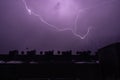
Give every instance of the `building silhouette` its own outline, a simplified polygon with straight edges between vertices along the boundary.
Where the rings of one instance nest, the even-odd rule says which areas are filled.
[[[38,54],[36,50],[29,50],[26,52],[22,51],[20,52],[17,50],[15,50],[9,51],[9,54],[0,54],[0,72],[1,74],[0,79],[3,80],[11,80],[9,79],[15,80],[28,78],[32,78],[35,80],[35,78],[39,78],[36,80],[48,80],[48,78],[51,80],[120,80],[119,74],[120,74],[119,70],[120,66],[120,43],[114,43],[100,49],[93,55],[92,56],[91,51],[76,51],[75,55],[74,56],[72,50],[61,51],[57,51],[55,55],[55,50],[40,51]],[[14,63],[9,63],[12,61],[14,61]]]
[[[104,77],[107,77],[105,78],[110,77],[114,77],[114,79],[117,80],[115,78],[118,78],[120,74],[120,43],[114,43],[116,44],[112,44],[102,48],[98,50],[97,54],[99,55],[99,58],[102,70],[103,73],[102,73]]]

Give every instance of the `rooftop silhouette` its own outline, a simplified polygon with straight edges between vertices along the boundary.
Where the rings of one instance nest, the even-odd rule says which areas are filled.
[[[46,62],[44,61],[48,62],[46,61],[51,62],[51,61],[54,62],[70,62],[72,63],[77,62],[81,62],[79,61],[84,62],[94,62],[98,60],[96,57],[95,59],[96,55],[91,55],[91,51],[82,51],[84,52],[78,51],[73,55],[72,50],[64,51],[57,51],[57,52],[56,54],[54,50],[44,51],[40,51],[40,54],[38,54],[36,50],[32,50],[25,52],[24,51],[20,52],[17,50],[13,50],[8,52],[10,53],[8,54],[4,54],[6,55],[2,54],[0,56],[0,60],[3,61],[7,62],[8,61],[22,61],[24,63],[25,61],[25,64],[27,60],[27,62],[34,61],[40,63],[41,61]]]
[[[3,80],[10,79],[15,80],[22,77],[23,78],[27,77],[32,78],[37,77],[42,78],[37,80],[48,80],[48,77],[51,80],[57,80],[57,78],[64,78],[59,80],[89,80],[120,80],[119,74],[120,74],[119,70],[120,66],[120,44],[119,42],[117,43],[111,44],[102,48],[98,49],[98,51],[94,54],[96,55],[91,54],[91,51],[77,51],[74,54],[72,50],[60,51],[55,52],[54,50],[41,51],[37,53],[37,51],[35,50],[21,51],[15,50],[9,51],[9,54],[0,54],[0,73],[2,73],[2,77],[0,76]],[[43,77],[44,79],[42,79]],[[46,77],[47,79],[45,79]]]

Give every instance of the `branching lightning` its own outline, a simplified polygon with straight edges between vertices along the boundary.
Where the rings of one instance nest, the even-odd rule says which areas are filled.
[[[80,9],[76,15],[74,22],[74,27],[73,25],[74,29],[70,28],[59,29],[58,27],[52,24],[51,24],[45,20],[44,20],[42,16],[36,13],[29,8],[26,2],[26,0],[23,0],[23,2],[27,11],[28,11],[29,15],[33,15],[39,17],[40,20],[44,23],[51,27],[56,29],[58,31],[63,31],[68,30],[72,31],[73,35],[74,35],[80,38],[81,39],[85,39],[88,35],[90,32],[91,28],[92,29],[91,25],[90,27],[88,27],[86,34],[85,34],[82,36],[77,33],[77,24],[79,17],[79,15],[80,13],[89,9],[96,8],[101,6],[112,1],[115,1],[113,0],[104,2],[104,3],[96,6],[82,9]]]

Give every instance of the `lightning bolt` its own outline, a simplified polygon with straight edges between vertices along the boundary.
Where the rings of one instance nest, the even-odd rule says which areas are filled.
[[[45,20],[42,18],[42,16],[32,11],[28,6],[26,2],[26,0],[22,0],[25,6],[26,10],[27,10],[29,15],[33,15],[39,17],[39,18],[41,21],[42,22],[55,29],[58,31],[64,31],[68,30],[72,31],[73,35],[81,39],[85,39],[89,34],[91,29],[92,29],[91,25],[90,27],[88,27],[86,34],[85,34],[82,36],[77,33],[77,24],[79,17],[79,15],[80,13],[89,9],[97,8],[110,2],[115,1],[116,0],[106,1],[101,4],[94,7],[84,8],[85,9],[80,9],[76,15],[74,23],[74,27],[73,25],[74,29],[68,28],[61,29],[57,28],[58,27],[49,23]]]

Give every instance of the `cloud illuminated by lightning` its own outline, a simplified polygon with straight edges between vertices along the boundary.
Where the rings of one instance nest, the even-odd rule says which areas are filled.
[[[31,9],[28,5],[26,0],[23,0],[23,2],[27,11],[28,11],[29,15],[33,15],[39,17],[40,20],[44,23],[51,27],[56,29],[58,31],[63,31],[68,30],[72,31],[73,34],[81,39],[85,39],[88,35],[90,31],[92,28],[93,27],[88,27],[86,34],[85,34],[82,36],[77,33],[77,24],[79,17],[80,13],[84,11],[92,8],[96,8],[105,4],[109,2],[108,1],[105,2],[99,5],[92,7],[81,9],[80,9],[76,7],[74,8],[73,2],[69,2],[72,1],[74,0],[49,0],[51,3],[48,4],[53,4],[53,7],[55,3],[57,6],[55,7],[57,11],[56,12],[57,13],[60,15],[55,16],[61,18],[63,17],[63,19],[70,20],[74,20],[72,21],[73,23],[73,28],[68,27],[66,28],[67,27],[63,28],[58,28],[57,25],[55,25],[49,22],[42,17],[44,16],[41,16],[41,13],[39,14]],[[53,15],[55,15],[55,13],[54,11],[50,16]],[[109,1],[110,2],[115,0],[113,0]],[[47,13],[46,11],[45,15]],[[52,6],[47,6],[50,7]],[[71,10],[72,8],[72,12]],[[61,4],[63,5],[60,5]],[[46,18],[46,15],[45,16]]]

